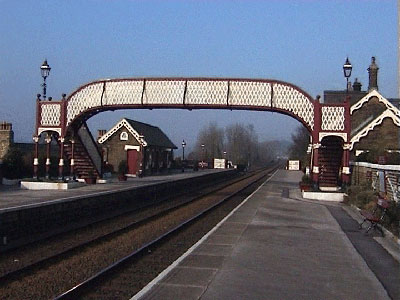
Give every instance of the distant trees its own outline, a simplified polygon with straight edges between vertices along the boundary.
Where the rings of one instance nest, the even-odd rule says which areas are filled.
[[[6,178],[11,179],[15,179],[25,177],[31,175],[31,169],[32,169],[31,165],[27,163],[22,152],[18,148],[14,147],[10,147],[3,159],[3,164],[1,165],[2,171],[2,175]]]
[[[237,164],[246,165],[252,164],[258,160],[258,137],[254,130],[254,126],[250,124],[246,125],[238,123],[229,126],[225,129],[227,153],[229,153],[229,159]]]
[[[219,127],[215,122],[211,122],[199,132],[194,151],[188,155],[188,159],[194,159],[211,161],[215,158],[224,158],[224,152],[226,152],[226,158],[236,164],[240,164],[246,166],[260,166],[265,165],[277,156],[277,151],[280,147],[278,141],[267,141],[259,142],[258,137],[252,124],[246,124],[236,123],[228,126],[224,129]]]
[[[201,160],[209,160],[217,157],[222,158],[224,150],[224,130],[218,126],[215,122],[210,122],[207,126],[200,130],[197,140],[195,145],[194,156]],[[204,148],[200,147],[204,144]]]
[[[309,164],[309,158],[307,152],[308,147],[310,142],[310,134],[306,127],[304,125],[300,125],[292,135],[292,143],[289,148],[289,159],[293,159],[300,160],[302,164],[302,166],[305,166]]]

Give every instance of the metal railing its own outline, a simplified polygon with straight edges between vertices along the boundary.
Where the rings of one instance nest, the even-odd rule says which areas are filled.
[[[86,123],[83,123],[81,127],[80,127],[78,131],[78,135],[83,145],[98,173],[100,176],[102,173],[102,159],[100,153],[94,140],[92,135],[89,130]]]

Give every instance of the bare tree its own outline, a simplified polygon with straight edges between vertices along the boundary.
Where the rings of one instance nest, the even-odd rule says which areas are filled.
[[[226,141],[226,145],[228,157],[232,162],[236,164],[249,165],[258,160],[259,156],[258,149],[258,137],[254,130],[254,126],[250,124],[245,126],[244,124],[237,123],[227,127],[225,131]]]
[[[204,159],[210,161],[216,158],[222,158],[224,149],[224,130],[218,126],[215,122],[211,122],[204,128],[199,132],[197,140],[194,151],[194,156],[200,160]],[[204,147],[200,146],[204,144]]]
[[[285,149],[284,145],[281,141],[275,140],[271,140],[273,141],[264,141],[259,143],[259,149],[258,151],[259,155],[259,159],[257,162],[258,165],[263,166],[269,163],[279,157],[285,156],[287,153],[287,149]]]
[[[246,166],[265,166],[277,157],[278,153],[282,153],[284,150],[281,142],[277,141],[269,141],[259,142],[258,137],[252,124],[246,124],[237,123],[227,126],[225,129],[219,128],[215,122],[211,122],[199,132],[197,140],[194,149],[188,156],[189,159],[206,160],[210,162],[215,158],[223,158],[226,150],[226,158],[236,164],[240,164]]]
[[[310,141],[310,134],[306,127],[302,125],[300,125],[292,135],[292,143],[289,149],[289,158],[292,159],[297,159],[301,161],[303,166],[308,165],[309,161],[308,154],[307,156],[307,151]]]

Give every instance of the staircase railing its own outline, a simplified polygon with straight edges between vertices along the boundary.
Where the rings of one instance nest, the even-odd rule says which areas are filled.
[[[86,123],[83,123],[82,125],[77,132],[82,144],[86,150],[95,168],[100,176],[102,175],[102,158],[96,143],[94,140],[92,135]]]

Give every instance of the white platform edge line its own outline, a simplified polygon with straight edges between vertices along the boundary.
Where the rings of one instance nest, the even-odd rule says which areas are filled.
[[[81,199],[87,197],[99,196],[112,194],[116,192],[120,192],[129,191],[129,190],[146,186],[156,185],[158,183],[149,183],[141,185],[137,185],[126,187],[117,188],[113,190],[105,190],[103,191],[90,193],[82,195],[77,195],[65,197],[60,198],[47,201],[43,201],[35,203],[25,204],[17,206],[13,206],[4,208],[0,208],[0,213],[18,210],[19,209],[30,208],[34,208],[50,204],[58,203],[66,201],[70,201]],[[165,183],[175,181],[174,179],[166,179],[168,180],[157,182],[160,183]],[[194,176],[189,178],[194,178],[204,176],[212,173],[205,173],[203,174]],[[184,177],[177,179],[185,179]],[[219,172],[224,172],[223,170]],[[44,189],[40,191],[45,191]]]
[[[213,228],[196,243],[190,248],[181,256],[170,265],[140,291],[129,300],[138,300],[142,297],[146,295],[153,287],[163,279],[184,259],[188,256],[199,246],[213,233],[232,215],[242,206],[270,180],[278,171],[277,169],[269,178],[252,193],[247,197],[233,210]]]

